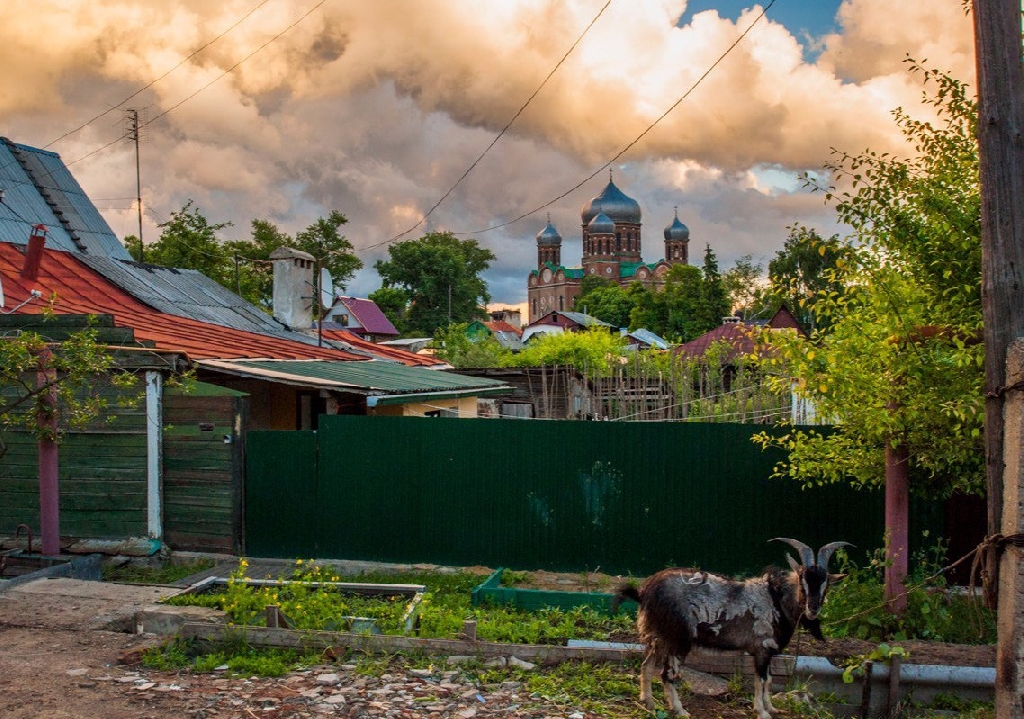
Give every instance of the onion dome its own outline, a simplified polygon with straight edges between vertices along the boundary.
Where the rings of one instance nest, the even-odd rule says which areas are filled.
[[[690,232],[687,226],[681,222],[676,214],[672,223],[664,229],[664,239],[667,241],[688,241]]]
[[[611,219],[603,212],[598,212],[598,214],[591,219],[587,226],[588,230],[591,235],[604,234],[615,234],[615,222]]]
[[[560,245],[562,241],[562,237],[551,223],[549,218],[546,225],[536,236],[536,241],[538,245]]]
[[[639,224],[641,220],[641,211],[638,202],[624,194],[610,179],[608,184],[602,192],[581,209],[582,224],[587,225],[598,213],[603,213],[615,223],[632,223]]]

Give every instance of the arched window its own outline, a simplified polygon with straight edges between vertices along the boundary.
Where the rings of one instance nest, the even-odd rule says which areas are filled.
[[[563,295],[559,295],[558,300],[558,307],[559,311],[564,311],[564,297]]]

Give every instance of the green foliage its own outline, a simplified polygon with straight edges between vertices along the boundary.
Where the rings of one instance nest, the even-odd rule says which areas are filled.
[[[723,317],[731,314],[731,305],[725,285],[720,275],[717,258],[710,245],[707,243],[702,271],[702,281],[700,285],[700,303],[696,313],[696,321],[703,326],[711,330],[720,325]]]
[[[147,263],[174,268],[194,269],[227,288],[233,286],[233,275],[229,257],[217,238],[217,233],[231,226],[230,222],[211,224],[190,198],[181,209],[172,212],[169,221],[160,224],[161,234],[157,241],[145,247],[142,259]]]
[[[407,335],[433,336],[436,330],[453,322],[467,322],[484,315],[483,308],[490,299],[486,284],[480,275],[496,257],[491,251],[480,247],[475,240],[460,240],[449,232],[428,234],[416,240],[389,245],[389,260],[378,260],[374,265],[385,287],[403,289],[408,297],[408,306],[404,317],[399,318],[398,330]]]
[[[266,649],[256,649],[240,643],[228,643],[215,648],[211,651],[201,652],[195,642],[176,638],[143,652],[142,665],[147,668],[160,671],[178,671],[189,668],[197,672],[226,671],[227,675],[239,677],[259,676],[266,677],[280,677],[292,671],[300,670],[319,661],[318,654],[304,654],[294,650]]]
[[[272,302],[273,271],[269,255],[275,250],[286,246],[307,252],[317,258],[319,265],[329,270],[336,286],[343,287],[363,264],[354,254],[354,246],[338,231],[347,221],[344,215],[336,210],[318,219],[292,238],[267,220],[253,219],[251,239],[220,242],[216,236],[232,223],[211,223],[189,199],[181,210],[173,212],[169,221],[158,226],[162,228],[160,239],[145,248],[143,259],[149,263],[167,267],[194,269],[260,307],[270,309]],[[126,245],[135,260],[140,258],[137,238],[126,238]]]
[[[611,617],[590,608],[554,609],[531,612],[504,606],[473,607],[471,600],[471,591],[482,580],[479,576],[466,573],[444,574],[403,573],[359,575],[357,581],[371,583],[412,583],[426,585],[427,591],[420,607],[418,636],[450,638],[459,636],[466,619],[476,619],[478,637],[488,641],[542,643],[563,643],[570,638],[605,640],[617,633],[633,631],[633,619],[623,613]],[[351,596],[309,585],[318,582],[335,582],[341,580],[333,568],[298,559],[290,580],[295,586],[254,586],[245,582],[248,563],[243,558],[224,592],[180,595],[165,601],[172,604],[206,606],[224,610],[233,624],[258,625],[264,624],[264,608],[270,604],[277,605],[292,625],[299,629],[346,630],[345,616],[373,617],[384,634],[402,634],[401,620],[406,600],[386,601]]]
[[[103,581],[131,584],[142,584],[155,585],[170,584],[215,566],[212,559],[200,558],[191,561],[183,562],[162,562],[156,565],[142,565],[129,563],[119,566],[105,565],[102,571]]]
[[[575,299],[574,309],[608,323],[615,327],[630,327],[630,314],[634,306],[634,301],[628,290],[615,283],[603,278],[595,278],[586,277],[584,281],[583,293]]]
[[[766,297],[763,274],[764,270],[763,265],[754,261],[752,255],[748,254],[737,259],[732,268],[723,273],[721,279],[731,306],[731,314],[739,316],[745,320],[768,314],[770,305]]]
[[[784,303],[800,320],[805,331],[828,330],[828,317],[821,317],[815,308],[819,299],[826,299],[843,290],[843,283],[836,271],[849,261],[850,250],[836,234],[824,240],[814,229],[796,225],[789,228],[790,232],[783,247],[769,263],[768,272],[768,299],[774,310]]]
[[[877,647],[867,654],[853,658],[845,665],[842,677],[844,683],[853,683],[855,677],[863,676],[866,669],[867,662],[875,663],[881,661],[888,663],[895,657],[906,658],[910,653],[902,647],[889,645],[881,642]]]
[[[20,332],[0,338],[0,428],[16,428],[30,431],[41,439],[58,439],[49,424],[40,422],[41,417],[52,418],[56,415],[58,434],[68,428],[79,428],[97,420],[110,420],[105,414],[110,407],[110,396],[103,391],[113,387],[116,404],[131,405],[140,398],[136,389],[139,380],[132,374],[118,370],[116,361],[105,346],[97,342],[96,330],[86,329],[66,335],[58,342],[51,342],[36,332]],[[40,383],[39,369],[49,372],[44,382]]]
[[[510,361],[511,351],[502,346],[487,330],[472,337],[468,332],[470,323],[457,323],[444,328],[439,328],[434,336],[435,355],[457,368],[490,368],[504,366]]]
[[[757,441],[787,449],[789,459],[775,473],[809,484],[846,481],[869,487],[883,483],[885,445],[908,449],[911,490],[946,494],[955,490],[978,492],[983,486],[983,347],[981,343],[980,223],[977,150],[973,132],[977,110],[961,83],[947,76],[924,72],[925,82],[934,82],[936,91],[929,100],[944,121],[938,126],[913,120],[899,110],[895,112],[898,127],[921,154],[910,160],[868,151],[858,156],[842,155],[833,170],[850,185],[847,191],[827,190],[827,197],[836,200],[840,219],[855,228],[856,236],[827,278],[843,288],[818,290],[812,306],[821,326],[809,343],[785,333],[771,333],[764,368],[775,376],[777,391],[788,393],[792,389],[815,404],[819,415],[837,424],[838,431],[829,435],[795,429],[775,440],[763,434]]]
[[[885,609],[884,589],[885,550],[881,548],[871,555],[866,566],[859,566],[841,550],[837,554],[839,571],[847,576],[842,582],[830,588],[828,600],[822,608],[821,619],[826,635],[834,637],[850,637],[879,641],[919,639],[967,644],[987,644],[996,642],[995,615],[978,600],[948,587],[941,571],[945,558],[945,545],[940,541],[930,548],[916,554],[912,559],[910,576],[908,580],[907,611],[900,617]]]
[[[626,363],[624,340],[616,333],[609,332],[607,328],[597,328],[581,332],[567,332],[534,336],[523,350],[510,358],[510,365],[525,367],[552,366],[569,366],[585,372],[594,373],[599,376],[607,376],[613,368]]]

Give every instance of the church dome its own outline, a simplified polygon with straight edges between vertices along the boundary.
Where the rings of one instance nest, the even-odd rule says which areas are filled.
[[[641,220],[641,211],[638,202],[626,195],[611,180],[602,192],[581,209],[582,224],[587,226],[598,213],[603,213],[615,223],[632,223],[639,224]]]
[[[549,219],[546,225],[536,236],[537,245],[560,245],[562,241],[562,237],[551,223]]]
[[[664,229],[664,239],[667,241],[688,241],[690,233],[688,227],[679,220],[678,215],[676,215],[672,223]]]
[[[600,234],[615,234],[615,222],[603,212],[598,212],[590,221],[587,226],[591,235]]]

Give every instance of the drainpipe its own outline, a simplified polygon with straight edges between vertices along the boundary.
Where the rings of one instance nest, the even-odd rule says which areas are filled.
[[[58,555],[60,551],[58,466],[58,450],[57,439],[58,425],[56,375],[55,371],[52,367],[52,351],[48,348],[39,353],[37,383],[40,388],[51,385],[41,392],[37,420],[40,433],[38,444],[39,483],[42,554],[50,556]]]
[[[161,462],[162,456],[162,414],[161,410],[162,376],[158,371],[150,370],[146,372],[146,419],[147,451],[147,530],[150,538],[162,540]]]

